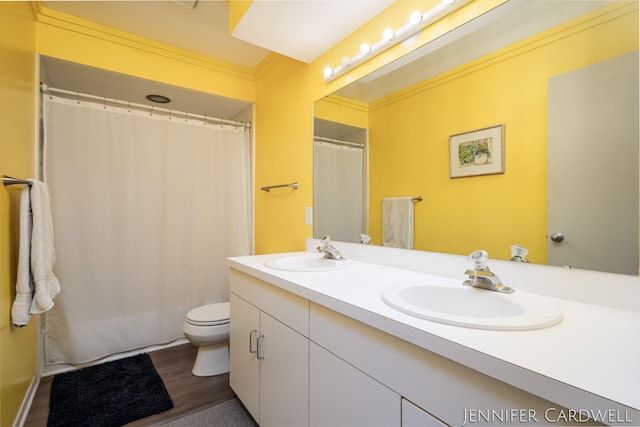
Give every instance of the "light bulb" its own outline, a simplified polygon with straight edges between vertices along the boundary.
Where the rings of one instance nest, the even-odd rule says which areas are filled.
[[[333,68],[329,66],[328,66],[324,68],[324,75],[325,79],[331,77],[333,73]]]
[[[351,64],[351,60],[348,56],[344,56],[341,61],[342,66],[345,67],[349,66]]]
[[[387,41],[391,41],[394,37],[394,31],[390,28],[388,28],[383,31],[383,39]]]
[[[409,22],[413,25],[415,25],[419,24],[422,20],[422,15],[419,11],[416,11],[412,12],[409,18]]]
[[[360,52],[364,55],[366,55],[370,53],[371,52],[371,48],[369,44],[367,43],[363,43],[360,47]]]

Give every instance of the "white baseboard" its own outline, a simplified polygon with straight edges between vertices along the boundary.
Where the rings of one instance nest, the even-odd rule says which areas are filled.
[[[34,376],[28,389],[25,395],[19,411],[14,421],[13,427],[23,427],[26,422],[28,415],[36,394],[40,381],[39,375]]]

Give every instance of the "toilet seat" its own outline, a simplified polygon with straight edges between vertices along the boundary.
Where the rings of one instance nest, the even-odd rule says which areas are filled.
[[[224,303],[218,303],[210,304],[195,308],[189,311],[186,316],[187,323],[196,326],[215,326],[228,324],[230,321],[230,313],[229,302]]]

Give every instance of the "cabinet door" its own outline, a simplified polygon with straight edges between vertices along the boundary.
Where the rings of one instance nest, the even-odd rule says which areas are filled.
[[[309,423],[311,427],[361,427],[380,426],[389,427],[401,425],[401,397],[390,389],[316,344],[310,343],[310,373],[309,382],[310,394]]]
[[[303,427],[308,425],[308,380],[309,348],[308,339],[262,311],[260,317],[260,358],[260,416],[259,423],[261,427]]]
[[[260,313],[258,309],[241,298],[231,292],[230,300],[230,385],[254,419],[259,421],[259,362],[256,356],[257,339],[259,332]]]
[[[446,427],[447,425],[435,418],[427,412],[413,404],[405,399],[402,399],[402,427]]]

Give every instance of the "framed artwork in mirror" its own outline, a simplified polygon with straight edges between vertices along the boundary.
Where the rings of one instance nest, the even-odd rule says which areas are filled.
[[[450,178],[456,178],[483,175],[504,173],[505,169],[504,154],[504,124],[499,125],[458,134],[450,136],[449,142],[450,164]]]

